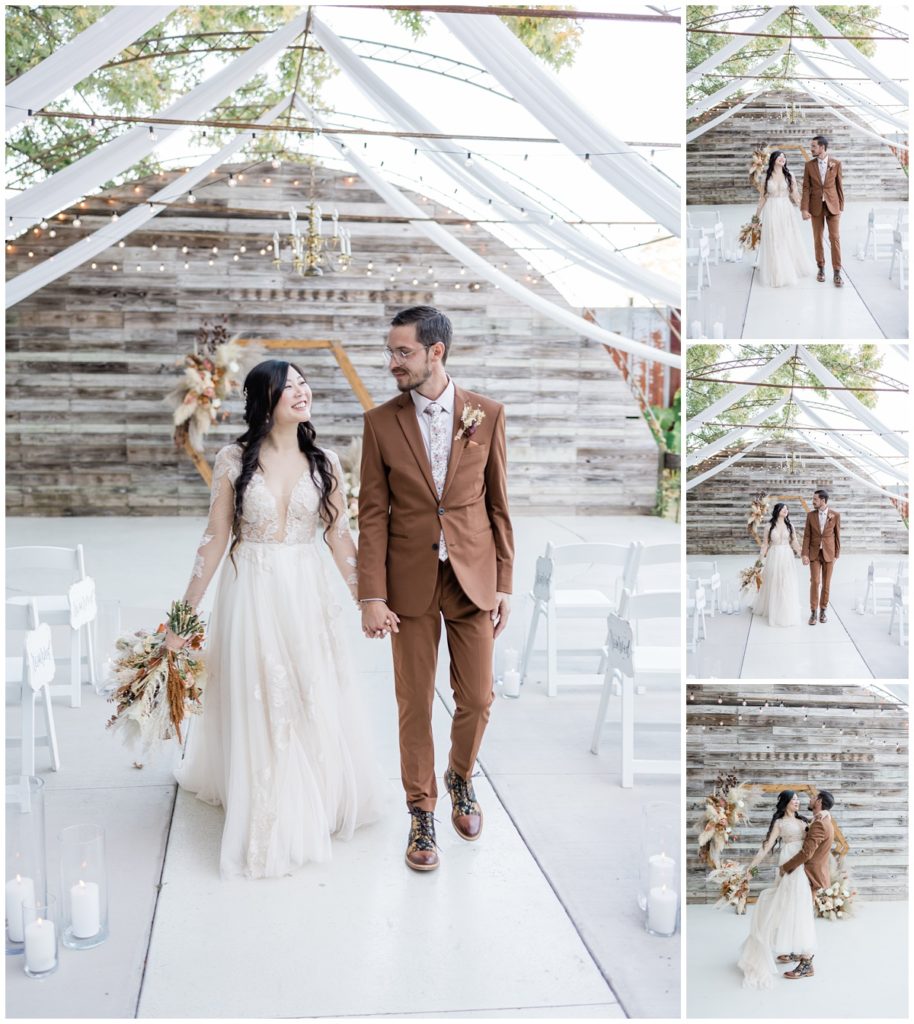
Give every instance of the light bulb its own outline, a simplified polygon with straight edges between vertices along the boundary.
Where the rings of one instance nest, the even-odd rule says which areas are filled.
[[[94,262],[93,261],[90,265],[91,269],[95,270],[96,268],[97,270],[97,264]]]
[[[248,251],[245,245],[241,245],[239,249],[240,253],[244,254]]]
[[[40,223],[40,228],[43,229],[47,229],[49,225],[48,226],[48,221],[44,219],[42,219]]]
[[[188,270],[190,266],[189,262],[185,261],[183,265],[183,270]]]
[[[56,236],[56,230],[52,229],[49,233],[49,237],[51,238],[55,238]]]
[[[188,203],[193,204],[196,202],[196,197],[192,191],[188,193],[187,199]]]
[[[153,126],[151,124],[149,127],[149,134],[150,140],[154,141],[158,141],[158,136]]]
[[[184,247],[183,245],[181,250],[182,254],[187,254],[188,252],[188,247],[185,245]]]
[[[159,269],[160,272],[164,272],[165,268],[165,266],[164,264],[160,264],[158,269]]]
[[[75,217],[72,223],[72,226],[77,227],[81,227],[82,223],[79,217]]]
[[[230,173],[228,179],[228,187],[233,188],[237,187],[237,182],[234,174]]]

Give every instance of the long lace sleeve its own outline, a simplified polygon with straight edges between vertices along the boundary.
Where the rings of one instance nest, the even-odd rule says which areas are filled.
[[[760,552],[760,556],[763,560],[768,553],[771,537],[771,527],[770,525],[766,527],[763,543]]]
[[[354,600],[358,606],[358,565],[356,544],[349,526],[349,516],[344,473],[338,456],[333,451],[327,451],[337,485],[329,498],[334,514],[334,520],[327,533],[327,539],[336,565]]]
[[[215,460],[208,522],[198,547],[191,578],[183,599],[194,607],[198,607],[224,555],[230,539],[234,505],[234,481],[240,469],[240,454],[236,446],[232,445],[220,450]]]
[[[747,870],[750,871],[754,868],[771,852],[780,834],[780,821],[775,821],[770,834],[749,865]]]

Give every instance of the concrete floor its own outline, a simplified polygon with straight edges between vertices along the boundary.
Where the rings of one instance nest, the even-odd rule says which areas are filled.
[[[708,905],[690,905],[687,910],[687,1018],[704,1018],[794,1020],[832,1018],[887,1019],[908,1017],[908,902],[859,902],[852,917],[838,922],[816,920],[819,949],[815,958],[815,976],[795,984],[788,979],[774,981],[772,989],[763,991],[742,989],[742,976],[736,964],[739,948],[748,933],[751,910],[744,916]]]
[[[775,628],[743,608],[735,614],[707,617],[708,638],[686,656],[688,678],[738,678],[903,679],[909,677],[909,646],[899,646],[897,630],[890,639],[888,632],[889,612],[859,615],[854,606],[865,594],[867,569],[872,558],[892,560],[892,556],[843,554],[832,578],[828,623],[810,627],[807,623],[808,570],[796,561],[797,582],[802,619],[793,627]],[[701,555],[685,561],[717,561],[725,595],[729,584],[733,596],[738,592],[738,571],[750,563],[748,555]]]
[[[486,810],[486,836],[476,845],[461,843],[439,812],[442,868],[430,876],[414,875],[401,864],[407,821],[398,780],[395,712],[386,647],[354,633],[360,685],[375,724],[379,761],[389,786],[389,817],[336,847],[333,864],[307,868],[293,878],[263,882],[222,882],[215,868],[222,813],[175,790],[171,774],[176,748],[134,769],[134,757],[103,732],[110,706],[84,687],[84,706],[76,711],[55,701],[63,767],[55,776],[39,750],[39,771],[48,781],[49,860],[60,826],[84,819],[106,825],[111,863],[111,940],[94,951],[62,951],[60,971],[40,984],[23,976],[20,957],[7,959],[7,1014],[14,1017],[251,1016],[380,1016],[679,1017],[679,938],[659,939],[646,934],[635,900],[641,805],[655,800],[679,803],[678,779],[641,777],[633,791],[619,788],[618,707],[611,712],[599,758],[587,750],[598,696],[593,688],[566,687],[553,699],[546,698],[539,655],[519,700],[498,699],[481,756],[477,790]],[[202,524],[193,519],[9,520],[7,543],[85,543],[87,563],[105,603],[104,630],[113,629],[112,605],[117,602],[125,628],[154,621],[184,584]],[[517,594],[524,593],[546,540],[639,538],[652,543],[678,540],[678,526],[653,519],[517,519]],[[678,694],[652,691],[639,705],[639,757],[670,758],[679,753]],[[434,715],[439,759],[446,753],[450,699],[444,663]],[[516,647],[523,634],[524,599],[518,595],[506,642]],[[677,586],[678,570],[655,569],[651,586]]]
[[[699,322],[703,336],[711,338],[715,322],[724,324],[724,338],[818,340],[908,338],[908,292],[899,290],[897,273],[892,281],[888,276],[890,260],[880,248],[880,260],[858,257],[865,244],[868,213],[875,208],[880,219],[897,214],[899,203],[849,203],[842,217],[841,229],[844,287],[839,290],[832,285],[830,258],[826,253],[826,283],[817,283],[811,230],[805,223],[802,230],[808,234],[811,275],[789,288],[769,288],[762,285],[755,270],[756,253],[745,253],[740,261],[711,264],[711,287],[703,290],[701,299],[688,298],[686,317],[689,338],[697,337],[692,324]],[[716,206],[688,206],[695,224],[710,223],[714,212],[719,212],[725,228],[724,253],[738,250],[737,239],[741,226],[748,222],[755,210],[754,203]]]

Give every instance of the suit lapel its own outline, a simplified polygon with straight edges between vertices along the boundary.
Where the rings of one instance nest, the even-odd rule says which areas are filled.
[[[448,462],[448,469],[442,491],[442,502],[456,474],[466,443],[462,438],[460,441],[453,441]],[[453,428],[452,435],[455,439],[460,428],[460,423],[464,407],[467,401],[465,393],[455,385]]]
[[[437,499],[437,490],[435,486],[430,463],[421,434],[417,419],[416,408],[408,392],[402,401],[396,415],[399,423],[422,474],[433,495]]]

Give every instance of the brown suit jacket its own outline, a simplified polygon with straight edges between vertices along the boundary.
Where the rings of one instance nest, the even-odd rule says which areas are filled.
[[[805,526],[802,547],[802,556],[812,559],[816,558],[820,549],[820,541],[826,562],[832,562],[840,556],[840,514],[828,509],[824,533],[820,533],[818,516],[818,512],[814,509],[808,513]]]
[[[443,529],[451,565],[464,592],[476,606],[487,611],[496,608],[496,592],[512,592],[513,536],[508,507],[506,469],[505,412],[501,404],[455,385],[454,438],[459,432],[464,406],[481,407],[486,415],[472,436],[453,441],[443,492],[439,501],[412,399],[407,392],[365,413],[359,501],[359,598],[385,598],[394,613],[414,617],[425,612],[433,599],[438,573],[438,540]]]
[[[783,870],[788,874],[803,864],[813,893],[822,888],[828,887],[831,883],[829,867],[829,858],[834,839],[834,827],[830,816],[827,818],[814,820],[810,825],[801,850],[783,865]]]
[[[821,217],[825,209],[832,214],[843,212],[845,204],[842,179],[842,170],[840,161],[829,157],[824,185],[820,176],[817,160],[813,159],[805,163],[802,189],[801,210],[809,213],[814,217]]]

